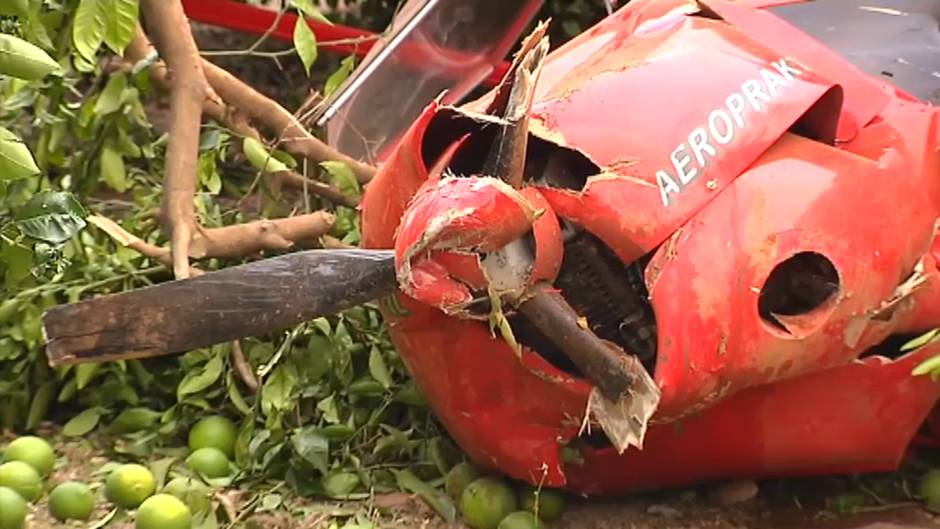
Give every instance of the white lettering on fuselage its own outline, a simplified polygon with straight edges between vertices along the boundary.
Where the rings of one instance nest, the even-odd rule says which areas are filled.
[[[691,131],[684,140],[668,155],[672,165],[672,169],[661,169],[655,173],[663,204],[668,207],[671,203],[671,195],[677,195],[705,170],[710,159],[717,156],[720,148],[732,142],[737,132],[745,126],[744,113],[749,109],[761,112],[804,72],[795,68],[784,59],[771,63],[771,68],[763,68],[759,70],[759,76],[744,81],[740,86],[739,90],[727,96],[721,107],[713,109],[708,113],[704,124]]]

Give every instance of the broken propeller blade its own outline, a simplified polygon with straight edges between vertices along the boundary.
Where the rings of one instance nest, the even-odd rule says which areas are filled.
[[[320,316],[330,315],[354,306],[392,294],[396,289],[394,254],[391,250],[309,250],[256,261],[186,279],[171,281],[140,289],[91,299],[50,309],[42,316],[47,355],[52,365],[151,357],[177,353],[283,329]]]

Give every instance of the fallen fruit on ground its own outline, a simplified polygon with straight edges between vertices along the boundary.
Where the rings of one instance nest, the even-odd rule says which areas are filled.
[[[0,529],[22,529],[25,525],[25,520],[27,512],[27,505],[25,500],[15,491],[7,487],[0,486]]]
[[[483,477],[475,480],[465,487],[460,497],[460,509],[461,513],[469,525],[475,529],[496,529],[503,518],[517,509],[517,502],[515,494],[511,487],[501,480],[493,477]]]
[[[450,469],[445,477],[445,491],[447,495],[454,499],[459,499],[465,487],[479,477],[479,472],[473,464],[468,462],[462,462],[455,465]]]
[[[220,478],[228,475],[230,471],[230,464],[229,460],[221,450],[213,447],[204,447],[193,452],[187,459],[187,464],[191,469],[204,475],[209,478]]]
[[[42,492],[42,479],[38,472],[30,465],[21,461],[11,461],[0,465],[0,487],[6,487],[14,491],[25,500],[29,502],[36,501],[40,496]]]
[[[190,529],[192,521],[192,515],[188,507],[179,499],[173,495],[160,493],[152,496],[143,502],[137,511],[135,523],[136,529]]]
[[[208,510],[211,506],[211,492],[209,488],[199,480],[187,477],[177,477],[168,482],[161,492],[167,494],[173,495],[185,503],[193,513],[199,513]]]
[[[229,458],[234,457],[234,450],[237,433],[237,428],[231,420],[219,415],[213,415],[199,420],[192,428],[189,433],[188,440],[189,449],[194,452],[201,448],[212,447],[222,451]]]
[[[935,508],[940,508],[940,469],[932,469],[924,474],[921,479],[919,485],[919,495],[924,501],[926,505]]]
[[[540,529],[544,526],[539,519],[533,513],[526,511],[516,511],[503,518],[498,525],[497,529]]]
[[[72,520],[88,520],[94,510],[95,504],[94,494],[86,484],[74,481],[69,481],[56,486],[49,495],[49,501],[48,505],[50,513],[57,519],[61,521]]]
[[[136,508],[146,499],[155,493],[156,485],[155,478],[149,469],[139,464],[123,464],[112,471],[107,478],[105,485],[105,494],[108,500],[117,505],[129,509]]]
[[[43,439],[35,436],[24,436],[16,439],[7,446],[3,453],[2,462],[21,461],[30,465],[43,477],[47,476],[53,470],[55,462],[55,454],[51,445]]]
[[[550,521],[561,517],[565,504],[564,496],[558,491],[544,488],[539,491],[537,488],[527,485],[521,489],[518,500],[520,509],[526,511],[531,512],[537,515],[539,519],[546,521]]]

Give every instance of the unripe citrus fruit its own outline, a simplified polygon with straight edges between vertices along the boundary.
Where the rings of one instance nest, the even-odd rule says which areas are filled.
[[[517,500],[512,488],[502,481],[491,477],[484,477],[473,481],[464,488],[460,498],[460,510],[469,525],[475,529],[496,529],[502,519],[517,509]]]
[[[58,520],[63,521],[72,519],[77,520],[88,520],[95,508],[95,498],[90,488],[84,483],[69,481],[55,487],[50,494],[48,505],[50,513]]]
[[[25,525],[25,520],[27,512],[27,502],[15,491],[7,487],[0,486],[0,529],[22,529]]]
[[[565,502],[563,495],[557,491],[549,489],[543,489],[537,493],[537,489],[531,486],[525,486],[520,493],[519,498],[519,503],[520,509],[537,514],[538,518],[542,520],[549,521],[559,518],[563,513]]]
[[[533,513],[526,511],[516,511],[503,518],[498,525],[497,529],[541,529],[543,526],[541,522]]]
[[[108,500],[121,507],[128,509],[136,508],[155,492],[156,486],[155,478],[149,469],[139,464],[124,464],[113,470],[109,475],[105,484],[105,494]]]
[[[199,420],[189,432],[188,441],[189,448],[193,452],[201,448],[210,447],[216,448],[223,452],[228,458],[234,457],[234,448],[237,436],[237,430],[233,422],[223,416],[213,415]]]
[[[26,463],[21,461],[11,461],[0,465],[0,487],[6,487],[11,489],[21,496],[25,501],[32,502],[39,498],[42,492],[42,480],[40,475],[33,467]]]
[[[445,491],[447,495],[454,499],[459,499],[465,487],[470,483],[479,477],[479,472],[473,464],[466,462],[462,462],[455,465],[450,469],[445,477]]]
[[[10,443],[4,451],[2,461],[6,462],[13,461],[21,461],[30,465],[42,476],[47,476],[53,469],[55,461],[55,454],[53,449],[49,443],[39,437],[31,436],[24,436],[16,439]]]
[[[188,507],[179,499],[172,495],[160,493],[150,497],[141,504],[136,514],[135,529],[190,529],[192,521],[192,515]]]
[[[228,475],[230,471],[230,463],[227,457],[221,450],[211,447],[204,447],[193,452],[187,459],[187,464],[191,469],[204,475],[209,478],[220,478]]]
[[[163,488],[162,493],[173,495],[184,502],[189,508],[191,512],[198,513],[208,510],[211,506],[211,490],[204,484],[198,480],[187,477],[177,477],[172,480]]]

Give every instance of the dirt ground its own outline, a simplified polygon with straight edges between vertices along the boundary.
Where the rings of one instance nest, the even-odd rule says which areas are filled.
[[[832,499],[853,489],[844,478],[760,483],[756,496],[752,484],[706,485],[690,489],[616,499],[590,500],[570,498],[563,518],[546,525],[546,529],[908,529],[940,529],[940,520],[917,503],[873,502],[851,514],[837,514],[831,507]],[[465,528],[462,524],[448,525],[417,497],[403,493],[383,494],[358,502],[337,503],[285,496],[284,507],[261,513],[251,513],[242,508],[252,493],[229,488],[218,490],[216,501],[220,508],[219,527],[237,529],[297,529],[342,528],[349,516],[358,516],[361,522],[372,522],[372,528],[417,528],[436,529]],[[112,513],[111,507],[103,497],[103,485],[108,463],[117,460],[108,450],[108,442],[98,437],[64,440],[48,432],[40,434],[53,441],[58,454],[56,468],[47,483],[47,491],[65,480],[79,480],[89,484],[99,496],[97,510],[87,524],[63,524],[50,517],[45,496],[32,506],[27,529],[46,529],[70,527],[133,529],[133,518],[120,512]],[[12,437],[0,434],[0,445],[5,445]],[[738,501],[723,506],[718,498]]]

